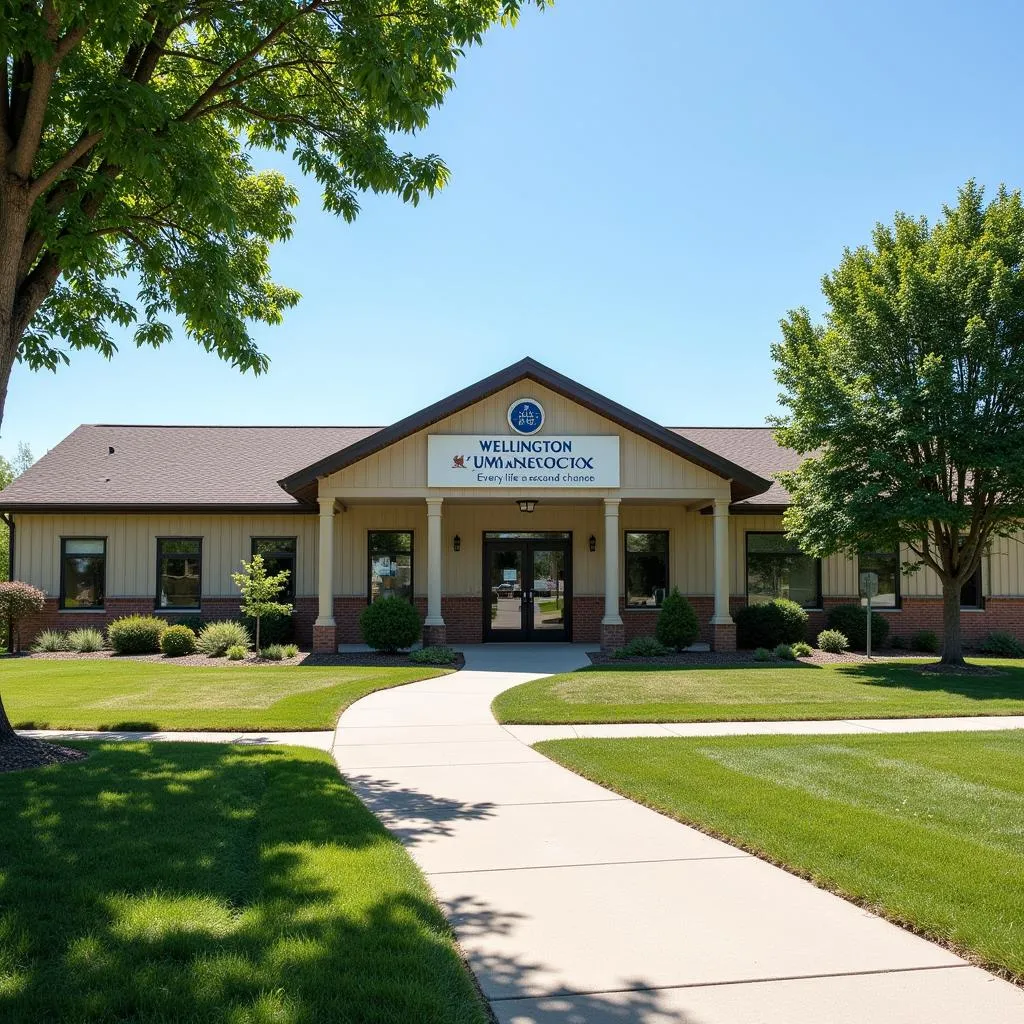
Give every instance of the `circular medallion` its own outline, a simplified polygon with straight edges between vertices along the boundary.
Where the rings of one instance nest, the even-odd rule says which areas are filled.
[[[509,425],[514,432],[521,434],[533,434],[538,432],[544,424],[544,409],[537,400],[530,398],[522,398],[514,401],[508,409],[507,418]]]

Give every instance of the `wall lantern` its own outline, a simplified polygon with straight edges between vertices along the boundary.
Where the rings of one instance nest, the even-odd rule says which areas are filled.
[[[538,502],[536,499],[519,499],[517,503],[520,511],[526,513],[532,513],[535,509]]]
[[[589,551],[592,553],[596,552],[597,542],[595,535],[591,534],[588,541]]]
[[[456,534],[453,538],[453,548],[454,552],[459,552],[461,549],[461,539],[460,535]]]

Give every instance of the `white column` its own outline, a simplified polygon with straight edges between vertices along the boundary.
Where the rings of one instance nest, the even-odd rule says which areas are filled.
[[[715,499],[713,507],[714,542],[715,561],[714,614],[710,623],[725,625],[733,622],[730,612],[729,599],[730,589],[729,542],[729,499]]]
[[[319,596],[318,616],[314,625],[332,627],[336,625],[333,615],[333,605],[334,581],[333,577],[334,559],[334,535],[335,515],[333,498],[319,497],[319,536],[318,592]]]
[[[441,611],[442,581],[442,511],[443,499],[439,498],[426,498],[428,523],[427,538],[427,614],[424,622],[425,626],[445,626]]]
[[[622,625],[622,620],[619,611],[619,509],[621,498],[605,498],[604,503],[604,518],[605,526],[604,539],[605,561],[605,611],[601,625]]]

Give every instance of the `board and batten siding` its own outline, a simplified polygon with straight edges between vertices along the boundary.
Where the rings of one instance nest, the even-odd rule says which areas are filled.
[[[232,596],[239,594],[229,574],[239,571],[242,559],[250,560],[252,537],[297,537],[296,596],[316,595],[317,517],[313,515],[257,516],[207,515],[40,515],[17,513],[15,517],[15,576],[44,590],[50,598],[58,596],[60,588],[60,553],[62,537],[107,537],[107,568],[106,587],[107,595],[121,597],[156,597],[156,538],[161,537],[202,537],[202,595],[207,597]]]

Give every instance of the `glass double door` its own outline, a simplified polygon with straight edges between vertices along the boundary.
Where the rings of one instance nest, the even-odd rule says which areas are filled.
[[[484,639],[489,642],[532,641],[569,641],[571,632],[571,538],[503,538],[484,540]]]

